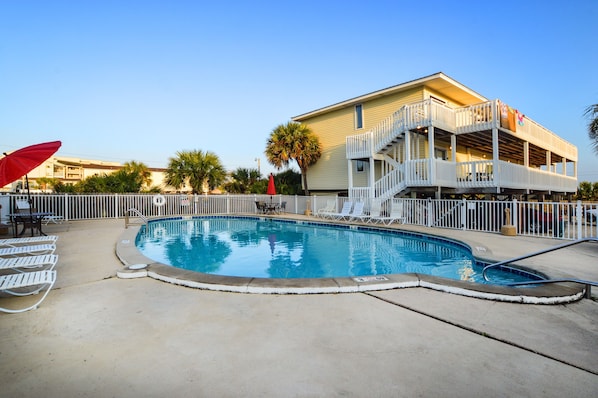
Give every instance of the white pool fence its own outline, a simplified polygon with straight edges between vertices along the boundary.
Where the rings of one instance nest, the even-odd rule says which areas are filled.
[[[575,239],[589,237],[598,237],[598,203],[568,202],[539,202],[468,200],[402,199],[391,199],[402,205],[406,224],[494,233],[500,233],[502,226],[506,224],[507,210],[511,225],[515,227],[518,235],[565,239]],[[183,195],[179,194],[165,195],[141,194],[32,194],[32,207],[41,212],[50,212],[66,221],[123,218],[129,209],[135,209],[146,217],[223,214],[257,214],[256,201],[272,202],[280,205],[284,213],[303,214],[309,209],[312,215],[325,206],[330,199],[335,199],[338,212],[348,198],[336,196],[260,195]],[[28,199],[24,194],[5,194],[0,196],[0,222],[7,223],[17,200]],[[366,215],[369,208],[369,200],[365,199]],[[389,203],[385,203],[386,212],[390,208]]]

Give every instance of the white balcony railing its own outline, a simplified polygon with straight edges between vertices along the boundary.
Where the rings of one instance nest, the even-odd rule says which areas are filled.
[[[372,156],[372,132],[368,132],[362,134],[350,136],[346,137],[346,150],[347,158],[351,159],[366,158]]]
[[[482,103],[455,109],[455,128],[453,131],[457,134],[470,133],[488,130],[496,126],[497,128],[496,119],[497,100],[494,101]]]

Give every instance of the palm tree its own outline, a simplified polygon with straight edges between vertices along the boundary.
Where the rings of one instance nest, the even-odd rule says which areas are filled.
[[[265,153],[269,162],[279,169],[288,166],[291,160],[295,160],[301,172],[303,181],[304,193],[307,197],[309,194],[307,179],[307,170],[312,165],[321,157],[321,149],[318,137],[304,124],[291,121],[284,125],[280,125],[273,129],[268,140]]]
[[[152,182],[151,176],[151,172],[145,163],[133,161],[130,161],[123,164],[122,170],[127,174],[134,174],[138,176],[140,185],[143,186],[150,187]]]
[[[217,155],[208,151],[204,152],[200,150],[194,150],[190,151],[183,151],[177,152],[177,158],[169,158],[169,163],[165,175],[165,183],[177,189],[188,183],[191,187],[193,194],[202,193],[206,185],[211,190],[220,185],[225,180],[226,172]]]
[[[591,141],[591,144],[595,152],[598,154],[598,103],[587,107],[584,114],[589,119],[588,130],[588,134]]]
[[[225,184],[225,189],[230,193],[240,193],[245,194],[250,192],[253,186],[259,181],[261,177],[259,171],[256,169],[249,169],[240,167],[231,173],[231,181]]]

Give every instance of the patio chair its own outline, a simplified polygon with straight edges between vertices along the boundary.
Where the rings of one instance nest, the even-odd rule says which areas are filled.
[[[381,223],[386,225],[390,225],[392,223],[397,221],[401,223],[405,223],[405,218],[403,214],[403,202],[398,202],[392,201],[390,215],[388,216],[381,216],[383,215],[369,217],[372,223]]]
[[[262,201],[256,201],[255,204],[256,204],[256,208],[258,213],[266,213],[267,209],[266,203]]]
[[[282,201],[278,207],[277,205],[276,212],[278,214],[282,214],[280,213],[286,212],[286,206],[287,202],[286,201]]]
[[[316,216],[324,218],[328,215],[332,214],[336,212],[336,200],[334,199],[328,199],[327,202],[326,206],[322,208],[317,210]]]
[[[381,201],[377,199],[372,199],[370,205],[369,214],[362,216],[362,220],[368,223],[376,223],[376,220],[382,217],[382,210]]]
[[[336,220],[344,220],[349,218],[347,217],[350,217],[351,210],[353,206],[353,202],[351,201],[345,201],[340,213],[332,213],[328,215],[326,215],[326,218],[328,218]]]
[[[20,246],[12,247],[0,248],[0,257],[11,257],[28,256],[32,256],[46,254],[53,254],[56,249],[56,244],[44,244],[42,245]]]
[[[4,258],[0,259],[0,270],[15,270],[19,272],[23,272],[31,269],[40,268],[48,270],[53,270],[58,260],[58,255],[52,255],[27,256],[8,258]]]
[[[356,202],[354,206],[353,211],[349,214],[348,219],[349,220],[353,221],[357,220],[361,220],[365,215],[363,211],[364,209],[364,202]]]
[[[369,210],[367,213],[363,211],[359,214],[354,210],[350,219],[354,221],[359,221],[369,223],[372,217],[381,216],[381,205],[379,200],[373,199],[370,203]],[[357,203],[356,206],[357,208]]]
[[[42,271],[26,272],[4,275],[0,275],[0,292],[16,296],[24,296],[37,294],[45,288],[45,293],[33,304],[23,308],[16,309],[0,307],[0,311],[8,313],[18,313],[37,308],[46,297],[56,281],[56,270],[44,270]]]
[[[28,211],[30,208],[31,207],[29,202],[26,200],[16,200],[15,203],[16,208],[17,212],[26,211],[24,210]]]
[[[14,247],[27,245],[38,244],[52,244],[56,242],[59,236],[53,235],[49,235],[45,236],[29,237],[22,238],[18,238],[0,239],[0,248],[5,247]]]

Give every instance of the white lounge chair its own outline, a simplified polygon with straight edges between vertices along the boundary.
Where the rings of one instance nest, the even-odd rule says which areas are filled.
[[[334,199],[328,199],[325,207],[318,209],[316,215],[317,217],[321,217],[325,218],[327,215],[332,214],[336,212],[336,200]]]
[[[353,221],[356,220],[360,220],[365,216],[363,211],[364,209],[364,202],[356,202],[351,213],[349,214],[348,219]]]
[[[56,244],[44,244],[42,245],[20,246],[12,247],[0,248],[0,257],[11,257],[28,256],[32,256],[46,254],[53,254],[56,249]]]
[[[15,270],[19,272],[23,272],[27,270],[38,268],[43,268],[49,270],[53,270],[58,260],[58,255],[49,254],[51,255],[25,256],[9,258],[0,258],[0,270]]]
[[[37,294],[45,288],[45,293],[35,303],[24,308],[14,309],[4,307],[0,307],[0,311],[10,313],[18,313],[37,308],[45,298],[56,281],[56,270],[44,270],[40,271],[18,273],[0,276],[0,292],[7,293],[16,296],[21,296]],[[22,291],[25,287],[27,289]]]
[[[328,215],[326,215],[326,218],[328,218],[336,220],[341,220],[346,219],[350,216],[351,210],[353,206],[353,202],[349,201],[345,201],[340,213],[332,213]]]
[[[390,215],[388,216],[374,216],[370,217],[371,223],[380,223],[388,225],[394,222],[398,222],[403,223],[405,222],[405,218],[403,214],[403,202],[398,202],[392,201]]]
[[[377,223],[378,221],[382,216],[382,210],[381,201],[377,199],[373,199],[371,202],[370,206],[369,213],[368,215],[363,217],[367,223]]]
[[[52,244],[56,242],[59,236],[53,235],[49,235],[47,236],[28,237],[22,238],[18,238],[0,239],[0,247],[13,247],[26,245],[41,244]]]
[[[381,209],[380,202],[374,199],[370,202],[369,211],[366,212],[363,208],[360,212],[354,210],[351,216],[351,220],[355,221],[359,221],[369,223],[372,216],[380,216]],[[357,208],[357,203],[356,206]]]

